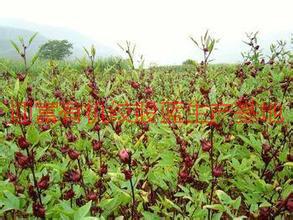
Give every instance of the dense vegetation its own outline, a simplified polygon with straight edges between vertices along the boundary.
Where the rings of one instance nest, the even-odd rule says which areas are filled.
[[[114,219],[121,216],[127,219],[268,219],[289,219],[293,210],[292,163],[293,159],[292,144],[292,53],[286,50],[284,42],[279,42],[271,47],[271,56],[263,57],[256,35],[248,35],[248,52],[243,53],[244,61],[237,65],[210,65],[210,57],[217,42],[206,33],[199,42],[191,38],[203,55],[203,62],[186,61],[183,66],[167,67],[135,68],[135,51],[129,43],[124,48],[129,57],[127,61],[115,58],[108,60],[95,60],[95,48],[85,51],[87,58],[73,63],[51,61],[38,63],[36,55],[31,61],[26,59],[27,44],[15,45],[24,62],[18,64],[5,60],[0,61],[1,82],[0,87],[0,168],[2,175],[0,179],[0,216],[4,219],[33,218],[50,219]],[[56,116],[50,123],[39,117],[42,110],[51,108],[43,103],[59,105],[53,110]],[[79,118],[66,114],[71,109],[81,113]],[[199,121],[195,121],[196,107],[199,107]],[[21,114],[12,121],[12,114],[16,112]],[[27,116],[32,108],[32,119]]]

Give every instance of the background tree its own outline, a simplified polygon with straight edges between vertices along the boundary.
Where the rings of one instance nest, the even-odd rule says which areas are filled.
[[[41,46],[40,49],[39,54],[40,58],[46,59],[57,60],[62,60],[67,57],[71,55],[72,53],[73,46],[72,43],[71,43],[66,40],[51,40]]]

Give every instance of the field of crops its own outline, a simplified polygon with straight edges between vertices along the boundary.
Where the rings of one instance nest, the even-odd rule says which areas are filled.
[[[203,53],[202,63],[188,62],[181,66],[144,68],[140,66],[135,68],[130,44],[125,51],[130,59],[95,60],[95,48],[85,51],[86,59],[73,62],[41,61],[36,57],[31,60],[26,59],[27,45],[13,45],[23,62],[18,63],[2,59],[0,63],[0,169],[2,174],[0,178],[0,219],[215,219],[289,219],[293,209],[292,167],[293,163],[292,138],[292,83],[293,79],[292,56],[281,41],[271,48],[270,57],[263,56],[255,35],[250,35],[247,40],[247,49],[242,63],[233,65],[217,65],[209,63],[216,41],[206,34],[198,43],[194,38],[195,53]]]

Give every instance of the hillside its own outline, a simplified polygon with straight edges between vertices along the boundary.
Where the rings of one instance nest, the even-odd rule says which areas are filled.
[[[9,42],[10,39],[17,39],[18,35],[22,35],[26,37],[31,35],[33,33],[38,32],[39,36],[37,37],[35,42],[33,51],[41,45],[44,42],[50,39],[51,40],[55,39],[59,40],[63,40],[65,39],[69,41],[73,44],[73,53],[70,59],[83,56],[84,52],[83,47],[88,47],[94,44],[97,50],[97,56],[101,57],[105,57],[110,56],[116,54],[115,49],[101,43],[97,42],[89,37],[82,34],[77,31],[66,28],[60,27],[51,26],[40,24],[36,24],[31,22],[23,21],[16,19],[6,19],[4,18],[0,20],[0,57],[4,56],[10,58],[15,58],[13,51]]]
[[[35,32],[28,30],[16,28],[8,27],[3,26],[2,28],[0,25],[0,57],[3,57],[11,59],[15,59],[19,58],[16,53],[14,48],[11,45],[10,40],[17,41],[18,41],[18,36],[22,36],[26,42]],[[40,34],[35,38],[35,39],[28,52],[29,57],[30,56],[36,52],[40,46],[41,45],[48,40],[48,39]]]

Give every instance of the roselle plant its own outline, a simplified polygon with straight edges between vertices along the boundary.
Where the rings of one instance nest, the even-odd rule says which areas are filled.
[[[0,155],[2,176],[0,180],[0,217],[4,219],[229,219],[289,219],[292,214],[293,189],[292,184],[292,100],[292,54],[283,40],[273,44],[270,49],[271,53],[268,58],[262,53],[263,49],[259,42],[257,33],[248,34],[245,43],[249,50],[243,53],[243,62],[233,65],[217,65],[212,63],[212,56],[218,41],[207,32],[198,40],[190,38],[202,54],[202,62],[187,66],[143,68],[143,59],[138,59],[134,45],[129,42],[121,46],[128,58],[125,62],[120,58],[106,66],[96,57],[96,48],[85,49],[86,57],[78,62],[36,62],[37,58],[30,59],[27,52],[36,35],[26,42],[20,37],[20,45],[12,43],[23,62],[18,71],[1,60],[0,73],[5,71],[7,80],[0,79],[0,139]]]

